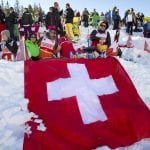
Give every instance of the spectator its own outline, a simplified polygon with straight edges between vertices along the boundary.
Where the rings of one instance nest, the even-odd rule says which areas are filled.
[[[14,35],[13,31],[14,27],[14,17],[11,15],[10,10],[11,9],[6,9],[6,16],[5,21],[6,29],[9,30],[10,34],[10,36],[13,40],[14,39]]]
[[[21,22],[22,25],[24,29],[24,32],[25,38],[29,37],[29,36],[31,33],[31,27],[33,22],[32,17],[28,10],[28,8],[25,8],[25,10],[22,17]]]
[[[70,54],[73,53],[71,54],[75,56],[75,52],[76,54],[74,47],[72,43],[67,37],[65,32],[64,31],[61,35],[61,36],[58,40],[59,44],[61,47],[61,52],[60,50],[61,57],[70,58],[71,57]]]
[[[12,38],[11,40],[10,33],[8,30],[3,30],[1,33],[1,39],[0,50],[2,58],[2,59],[11,60],[15,60],[16,55],[18,48],[16,41],[15,42]]]
[[[84,7],[84,11],[82,13],[82,19],[84,27],[88,27],[89,23],[88,24],[89,18],[89,12],[86,7],[85,9]]]
[[[63,28],[61,20],[61,16],[63,15],[63,10],[60,10],[60,8],[58,2],[54,2],[53,10],[54,14],[54,22],[55,24],[54,25],[56,26],[56,30],[59,35],[61,32],[63,32]]]
[[[56,28],[52,27],[50,29],[49,27],[49,32],[47,33],[45,38],[42,38],[40,45],[40,57],[41,59],[50,58],[56,58],[58,53],[59,53],[61,48],[59,44],[58,43]]]
[[[114,17],[113,21],[114,19],[113,30],[118,30],[120,27],[119,26],[121,19],[120,15],[119,14],[119,10],[117,8],[115,11]]]
[[[46,25],[46,29],[48,29],[49,26],[55,26],[57,28],[56,24],[55,23],[55,18],[54,9],[55,8],[51,7],[50,6],[49,11],[46,16],[45,21]]]
[[[37,37],[35,33],[31,33],[29,37],[26,41],[25,43],[26,49],[28,53],[29,58],[32,60],[39,60],[40,50],[39,46],[38,45]]]
[[[5,28],[5,15],[2,9],[1,8],[0,6],[0,34],[2,30],[3,31]]]
[[[90,38],[92,42],[91,46],[96,50],[99,55],[103,57],[104,54],[107,48],[109,48],[111,44],[111,41],[110,34],[107,30],[109,26],[108,27],[108,22],[104,21],[101,21],[99,24],[99,25],[97,30],[93,30],[90,35]]]
[[[99,22],[101,18],[100,18],[99,14],[96,10],[95,8],[94,10],[91,14],[90,19],[91,17],[91,25],[95,28],[97,28]],[[103,19],[104,13],[103,16],[101,16]]]
[[[19,36],[18,23],[18,14],[15,12],[13,7],[10,7],[10,15],[13,19],[13,34],[14,40],[19,41]]]
[[[65,24],[65,30],[68,37],[68,38],[74,42],[75,41],[73,32],[72,27],[73,29],[73,24],[74,12],[70,6],[70,4],[68,3],[66,4],[65,17],[65,21],[66,19]]]
[[[128,32],[131,36],[133,33],[133,24],[135,23],[134,19],[135,20],[133,12],[130,10],[128,13],[126,20],[127,22],[127,34]]]

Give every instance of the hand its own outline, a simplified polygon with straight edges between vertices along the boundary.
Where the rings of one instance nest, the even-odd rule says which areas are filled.
[[[59,44],[57,47],[57,52],[60,52],[61,48],[61,46]]]
[[[118,51],[115,51],[114,53],[113,48],[109,48],[106,50],[106,54],[107,58],[109,56],[117,56],[118,55]]]
[[[2,37],[1,42],[2,43],[6,43],[6,39],[5,41]]]

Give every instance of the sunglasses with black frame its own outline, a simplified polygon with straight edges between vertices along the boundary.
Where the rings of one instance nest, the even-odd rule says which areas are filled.
[[[106,29],[106,25],[104,24],[100,24],[100,27],[105,27]]]
[[[29,38],[36,38],[36,36],[32,36]]]

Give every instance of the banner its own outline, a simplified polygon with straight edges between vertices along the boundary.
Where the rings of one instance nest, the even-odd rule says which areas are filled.
[[[139,96],[134,86],[129,77],[119,62],[115,58],[109,57],[110,58],[90,59],[48,59],[34,62],[30,61],[25,61],[25,97],[29,99],[28,109],[38,115],[40,119],[42,119],[46,129],[45,131],[38,130],[36,121],[32,120],[27,123],[31,126],[31,134],[25,134],[23,149],[26,150],[81,150],[94,149],[100,146],[106,145],[113,149],[114,148],[126,146],[130,145],[144,138],[150,138],[150,111]]]

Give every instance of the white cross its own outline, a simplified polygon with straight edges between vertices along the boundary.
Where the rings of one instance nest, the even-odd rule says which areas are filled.
[[[47,84],[48,100],[51,101],[56,100],[60,100],[63,98],[68,98],[74,96],[76,96],[77,101],[81,116],[84,123],[84,124],[88,124],[99,120],[103,121],[107,120],[107,117],[102,107],[98,97],[99,96],[111,94],[117,92],[118,90],[111,75],[108,76],[104,78],[96,79],[90,79],[86,68],[84,64],[75,64],[69,63],[71,64],[67,64],[68,69],[70,74],[70,78],[59,78],[59,79],[52,82],[48,82]]]

